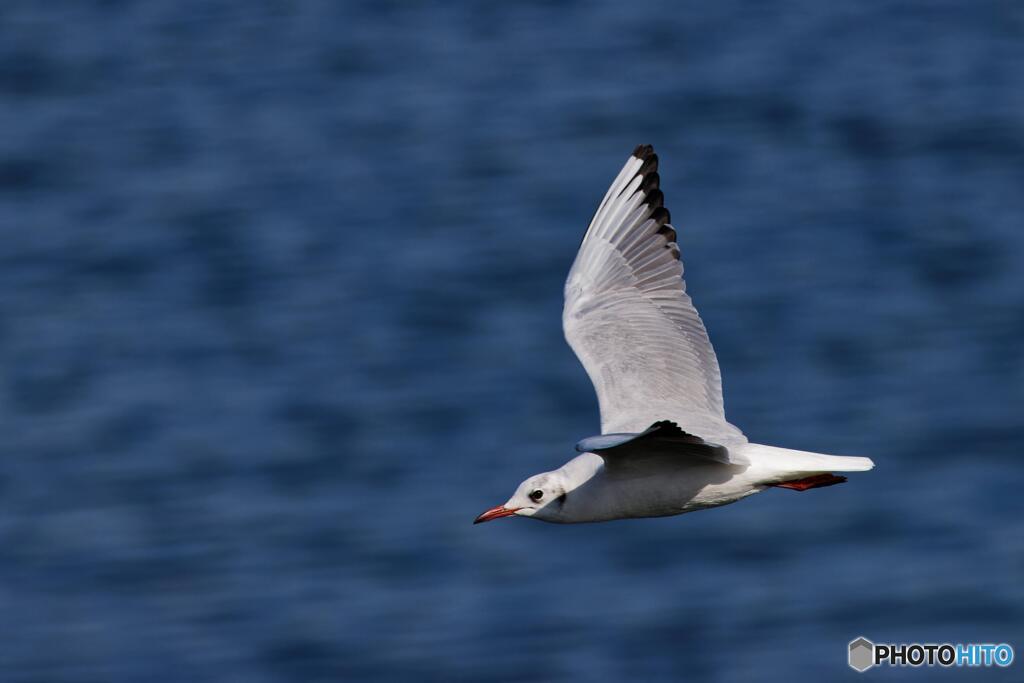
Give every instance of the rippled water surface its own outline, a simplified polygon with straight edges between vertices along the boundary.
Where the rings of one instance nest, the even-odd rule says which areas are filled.
[[[224,2],[7,2],[0,9],[0,412],[0,679],[19,682],[278,681],[856,680],[845,659],[848,640],[1012,642],[1024,658],[1024,352],[1024,11],[1014,2],[562,3]],[[684,517],[564,527],[514,520],[472,527],[476,513],[507,498],[520,479],[568,460],[574,441],[599,429],[589,381],[560,335],[561,286],[590,214],[629,151],[640,141],[655,144],[692,291],[720,355],[729,415],[754,441],[875,458],[877,469],[842,486],[808,492],[770,491],[734,506]],[[1021,661],[1004,671],[884,671],[893,680],[1021,680]]]

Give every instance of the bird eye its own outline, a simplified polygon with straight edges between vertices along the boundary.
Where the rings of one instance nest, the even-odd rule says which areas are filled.
[[[529,495],[530,499],[535,502],[539,502],[543,497],[543,491],[539,489],[532,491]]]

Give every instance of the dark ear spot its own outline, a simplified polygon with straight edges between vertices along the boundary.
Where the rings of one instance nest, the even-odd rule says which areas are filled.
[[[557,500],[560,505],[564,505],[567,495],[568,494],[564,493],[559,496],[558,496]]]

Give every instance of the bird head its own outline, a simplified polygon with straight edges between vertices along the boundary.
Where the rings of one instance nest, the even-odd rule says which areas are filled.
[[[566,488],[559,472],[547,472],[530,477],[521,483],[511,498],[505,503],[487,510],[475,519],[474,524],[514,515],[535,518],[547,521],[557,521],[566,499]]]

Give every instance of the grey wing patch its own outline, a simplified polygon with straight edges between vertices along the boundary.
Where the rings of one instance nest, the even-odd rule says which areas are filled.
[[[593,436],[584,438],[575,445],[575,450],[580,453],[587,452],[598,452],[615,448],[635,440],[642,434],[640,433],[613,433]]]
[[[576,444],[576,450],[580,452],[594,452],[601,456],[626,457],[650,453],[660,453],[669,452],[710,460],[724,464],[748,464],[746,460],[730,454],[729,450],[724,446],[706,441],[700,437],[684,431],[675,422],[663,420],[654,423],[648,429],[638,433],[618,433],[587,437]]]

